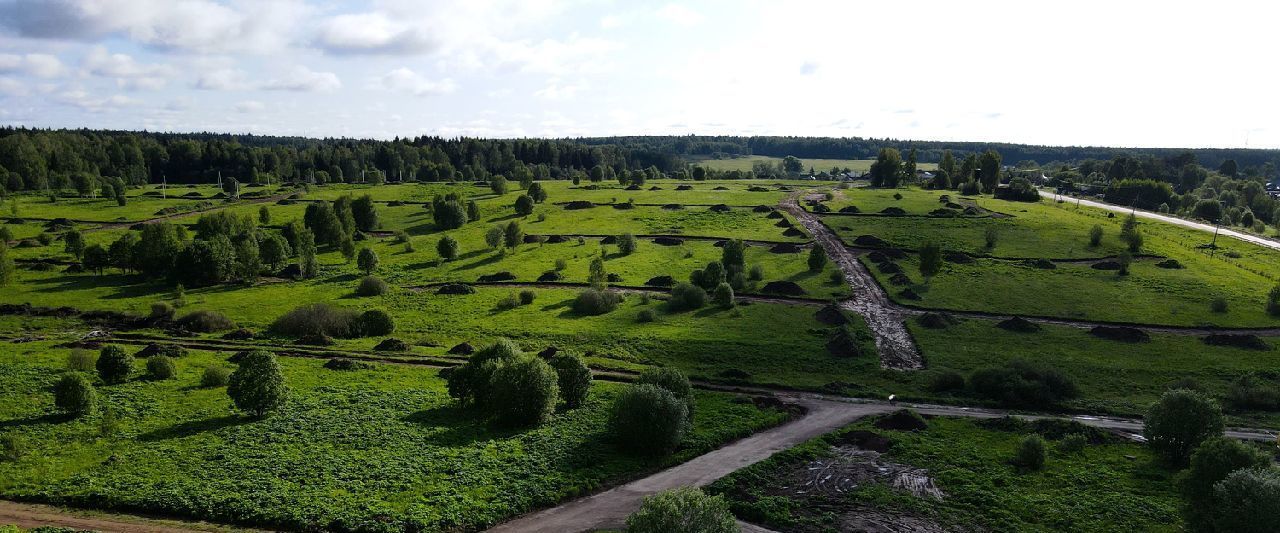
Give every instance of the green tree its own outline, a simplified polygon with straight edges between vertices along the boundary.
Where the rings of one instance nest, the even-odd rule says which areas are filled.
[[[359,252],[357,260],[357,266],[365,275],[369,275],[376,271],[379,265],[379,257],[375,251],[368,247],[364,247]]]
[[[229,376],[227,392],[237,408],[255,417],[262,417],[283,407],[289,397],[289,390],[285,383],[283,373],[273,354],[262,350],[253,350],[244,355],[237,369]]]
[[[490,390],[492,397],[488,403],[492,409],[499,423],[511,426],[529,426],[541,424],[551,416],[559,399],[558,375],[549,364],[538,358],[525,356],[505,363],[497,368],[493,375]]]
[[[1268,314],[1274,317],[1280,316],[1280,283],[1270,290],[1267,296],[1266,310]]]
[[[441,258],[446,261],[450,261],[456,258],[459,253],[459,246],[458,241],[451,236],[445,235],[437,242],[437,251]]]
[[[712,298],[716,305],[725,308],[729,308],[734,306],[734,292],[730,284],[726,282],[724,283],[720,283],[713,292]]]
[[[522,194],[516,198],[514,205],[515,213],[521,216],[527,216],[533,213],[534,207],[534,201],[530,196]]]
[[[956,176],[959,169],[951,150],[944,150],[938,166],[939,170],[944,171],[949,176]]]
[[[378,210],[371,196],[366,194],[354,200],[351,204],[351,210],[355,224],[357,229],[364,232],[369,232],[378,229],[380,225]]]
[[[989,149],[979,157],[977,170],[978,180],[981,183],[984,193],[992,193],[999,184],[999,178],[1002,165],[1002,159],[999,153],[994,150]]]
[[[317,250],[314,241],[313,233],[307,229],[302,229],[298,235],[298,243],[297,248],[299,260],[300,274],[303,279],[311,279],[316,277],[319,272],[319,264],[316,255]]]
[[[677,369],[666,367],[650,367],[641,373],[635,383],[640,385],[649,384],[657,386],[672,393],[675,397],[686,405],[687,420],[691,423],[694,415],[695,400],[692,387],[687,377]]]
[[[825,268],[828,261],[825,248],[819,244],[815,243],[808,256],[808,267],[811,272],[820,272]]]
[[[896,148],[882,148],[879,152],[877,159],[870,167],[870,184],[874,187],[896,188],[899,184],[902,165],[901,155]]]
[[[621,235],[617,238],[617,244],[619,253],[625,256],[630,255],[635,252],[637,245],[637,240],[633,234],[628,232]]]
[[[1102,241],[1104,233],[1102,226],[1096,224],[1091,227],[1089,235],[1089,247],[1095,247],[1100,245]]]
[[[85,248],[85,242],[80,231],[73,228],[67,231],[63,234],[64,244],[65,242],[64,251],[73,257],[78,260],[82,258]]]
[[[1020,443],[1013,461],[1015,465],[1026,470],[1034,471],[1039,470],[1043,467],[1045,460],[1045,444],[1043,438],[1036,434],[1032,434],[1024,438]]]
[[[798,157],[787,155],[789,156],[784,157],[782,163],[783,171],[789,174],[800,174],[803,169],[803,163]]]
[[[271,221],[271,212],[269,208],[264,205],[259,208],[259,212],[258,221],[260,225],[265,226],[270,225]]]
[[[607,273],[603,259],[597,256],[592,259],[589,265],[588,283],[594,286],[603,286],[607,281]]]
[[[512,220],[504,227],[504,243],[507,248],[513,249],[523,242],[524,237],[524,233],[518,221]]]
[[[739,527],[727,503],[722,496],[709,496],[697,488],[683,487],[662,492],[644,499],[640,509],[626,519],[627,533],[734,533],[739,532]]]
[[[7,243],[0,243],[0,287],[8,286],[13,282],[16,276],[16,267],[14,259],[11,256]]]
[[[266,265],[273,271],[279,270],[288,260],[292,254],[287,239],[276,233],[271,233],[259,242],[259,256],[262,262]]]
[[[652,384],[637,384],[626,388],[616,396],[610,411],[608,426],[610,435],[618,446],[628,452],[647,455],[660,455],[669,453],[677,447],[688,430],[688,417],[686,404],[669,391]]]
[[[939,273],[942,267],[943,261],[941,248],[937,243],[929,242],[921,246],[919,253],[919,271],[926,279],[930,279]]]
[[[85,376],[78,372],[70,372],[62,376],[54,387],[55,406],[60,411],[74,417],[79,417],[93,413],[96,409],[97,403],[96,391]]]
[[[1215,486],[1215,517],[1214,524],[1216,531],[1236,533],[1271,533],[1280,530],[1280,470],[1274,467],[1257,467],[1233,472]]]
[[[731,239],[726,241],[722,251],[721,263],[730,274],[734,273],[743,272],[745,265],[745,246],[741,239]]]
[[[119,384],[127,380],[133,372],[133,358],[125,352],[123,348],[117,345],[106,345],[101,348],[95,367],[103,382],[109,384]]]
[[[551,358],[550,364],[557,374],[559,393],[567,408],[572,409],[582,406],[588,397],[593,378],[591,371],[580,357],[564,353],[559,353]]]
[[[503,244],[504,234],[504,228],[500,226],[493,226],[486,231],[485,238],[486,245],[491,249],[495,249]]]
[[[493,193],[500,196],[505,194],[508,189],[508,183],[505,177],[501,175],[495,175],[489,179],[489,185]]]
[[[1218,172],[1223,175],[1232,178],[1238,177],[1238,167],[1237,162],[1233,159],[1225,159],[1219,166]]]
[[[1171,464],[1186,465],[1192,451],[1208,438],[1222,434],[1224,426],[1221,410],[1216,402],[1199,392],[1188,390],[1172,390],[1164,393],[1159,400],[1148,409],[1144,421],[1144,436],[1151,447]]]
[[[481,214],[480,209],[477,202],[473,201],[467,201],[467,210],[466,212],[467,220],[473,221],[477,221],[481,219]]]
[[[546,190],[541,183],[534,182],[530,184],[527,190],[527,194],[535,203],[544,203],[548,197]]]
[[[1222,436],[1215,436],[1207,439],[1196,448],[1190,459],[1190,467],[1180,480],[1180,487],[1185,499],[1183,511],[1188,525],[1192,531],[1213,531],[1212,522],[1216,514],[1214,486],[1223,480],[1232,472],[1243,469],[1268,466],[1271,462],[1270,458],[1259,450],[1234,439]]]
[[[99,275],[103,274],[104,270],[110,266],[110,259],[107,250],[103,248],[100,244],[94,244],[85,248],[83,254],[82,263],[84,268]]]

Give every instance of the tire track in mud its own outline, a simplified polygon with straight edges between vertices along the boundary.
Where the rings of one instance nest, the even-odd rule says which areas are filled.
[[[883,369],[916,370],[923,368],[923,359],[920,351],[905,324],[906,318],[911,314],[894,304],[873,276],[835,234],[811,213],[801,207],[794,196],[783,201],[781,208],[788,212],[813,236],[815,243],[825,249],[829,258],[838,265],[851,289],[852,297],[839,303],[841,308],[857,313],[862,316],[873,333]]]

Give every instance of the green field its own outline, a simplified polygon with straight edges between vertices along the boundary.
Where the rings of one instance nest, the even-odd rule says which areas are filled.
[[[693,162],[712,170],[729,171],[751,171],[753,166],[757,162],[765,162],[775,165],[781,162],[783,158],[779,157],[759,156],[746,156],[737,158],[721,159],[700,159]],[[802,163],[806,173],[811,166],[816,172],[829,171],[834,167],[839,167],[842,171],[847,168],[855,172],[868,172],[874,159],[802,159]],[[918,168],[922,170],[932,170],[937,168],[936,163],[919,163]]]

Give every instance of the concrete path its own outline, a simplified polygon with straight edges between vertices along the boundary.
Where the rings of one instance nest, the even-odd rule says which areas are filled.
[[[1137,217],[1151,219],[1187,228],[1196,229],[1212,233],[1216,229],[1221,236],[1227,236],[1261,246],[1273,249],[1280,250],[1280,241],[1265,237],[1222,227],[1217,228],[1211,224],[1197,222],[1169,215],[1142,210],[1135,210],[1131,208],[1097,201],[1063,195],[1057,195],[1051,191],[1039,190],[1039,194],[1045,198],[1052,199],[1056,197],[1064,199],[1066,203],[1073,203],[1115,212],[1127,213],[1133,212]]]

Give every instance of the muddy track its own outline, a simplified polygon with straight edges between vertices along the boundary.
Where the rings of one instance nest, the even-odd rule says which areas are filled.
[[[829,258],[839,266],[852,291],[852,297],[839,303],[842,308],[855,312],[862,316],[874,335],[882,367],[890,369],[915,370],[923,368],[923,359],[920,351],[905,324],[905,320],[909,314],[894,304],[874,277],[846,247],[841,239],[812,214],[802,208],[795,197],[790,197],[780,205],[814,236],[815,242],[825,249]]]
[[[706,236],[695,236],[675,234],[638,234],[633,236],[639,239],[652,240],[661,238],[668,239],[676,239],[690,241],[701,241],[716,242],[732,240],[726,237]],[[773,246],[782,244],[793,245],[800,247],[806,247],[811,245],[813,241],[782,241],[741,239],[745,245],[758,246]],[[580,237],[586,239],[599,239],[609,237],[617,237],[617,234],[527,234],[529,235],[549,237],[555,235],[575,239]]]
[[[535,282],[501,281],[499,282],[442,282],[403,286],[402,288],[413,291],[428,290],[446,285],[455,285],[460,284],[473,286],[492,287],[534,288],[551,289],[586,288],[591,284],[580,282]],[[735,300],[741,302],[766,303],[789,305],[821,306],[827,304],[831,299],[760,294],[756,293],[735,293]],[[662,287],[609,284],[607,288],[612,291],[627,294],[669,295],[671,288]]]

